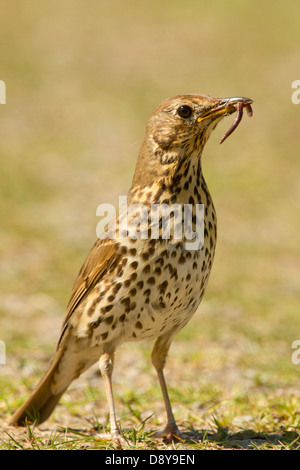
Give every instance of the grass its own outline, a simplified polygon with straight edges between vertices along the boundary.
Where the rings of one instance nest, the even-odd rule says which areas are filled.
[[[271,449],[282,450],[297,450],[300,444],[297,426],[291,424],[291,417],[295,418],[295,409],[291,410],[291,406],[286,399],[280,401],[272,399],[262,407],[261,396],[256,394],[257,403],[247,407],[250,412],[260,403],[260,412],[255,418],[248,415],[240,416],[239,423],[236,415],[245,403],[241,398],[229,401],[224,408],[229,406],[230,410],[235,414],[235,424],[227,414],[228,410],[224,413],[210,411],[210,419],[206,421],[206,427],[203,427],[203,417],[199,428],[199,415],[197,418],[190,415],[188,421],[183,423],[181,427],[187,437],[185,442],[179,441],[167,444],[160,440],[153,439],[152,432],[146,429],[153,416],[143,419],[133,410],[140,407],[140,403],[132,401],[128,409],[132,418],[131,426],[122,428],[122,433],[128,443],[121,447],[125,449],[148,450],[180,450],[229,449],[267,450]],[[10,429],[2,430],[1,445],[1,450],[50,450],[115,449],[115,445],[111,442],[97,437],[97,432],[109,432],[108,426],[102,425],[95,419],[85,423],[81,429],[75,428],[65,428],[59,425],[54,426],[48,425],[46,429],[42,430],[28,424],[24,431],[20,432]],[[281,418],[285,415],[290,423],[285,427]],[[81,419],[82,424],[85,419]]]
[[[173,445],[180,449],[297,449],[299,445],[299,365],[293,365],[291,344],[300,334],[299,300],[300,232],[299,207],[299,107],[291,103],[291,85],[299,72],[299,6],[292,2],[231,2],[167,1],[149,6],[135,0],[124,2],[73,1],[59,2],[19,1],[17,10],[6,0],[1,4],[0,59],[0,79],[6,82],[6,105],[0,105],[0,208],[2,217],[0,231],[0,339],[6,342],[7,364],[0,367],[0,449],[103,449],[113,447],[109,442],[96,440],[92,428],[108,429],[107,408],[103,386],[97,369],[92,369],[72,385],[47,423],[40,427],[29,426],[23,430],[7,427],[7,418],[26,397],[47,366],[54,350],[65,308],[76,275],[96,236],[96,207],[103,202],[115,203],[128,190],[146,121],[153,108],[166,97],[180,93],[198,92],[219,96],[245,95],[254,99],[252,120],[245,116],[237,131],[221,147],[217,142],[231,123],[221,123],[205,148],[203,167],[218,213],[219,236],[216,257],[207,293],[197,315],[175,340],[167,362],[166,375],[178,424],[191,438]],[[160,390],[149,359],[150,345],[123,346],[118,354],[114,382],[118,419],[126,438],[138,449],[166,449],[168,445],[151,437],[151,432],[163,428],[165,417]]]

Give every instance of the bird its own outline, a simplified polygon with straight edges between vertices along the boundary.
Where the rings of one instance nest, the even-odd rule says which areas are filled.
[[[202,171],[202,155],[203,149],[212,132],[223,118],[238,111],[239,115],[235,122],[240,121],[243,107],[252,115],[251,99],[244,97],[220,98],[194,93],[174,96],[166,99],[154,109],[148,121],[133,176],[132,183],[127,195],[125,210],[119,212],[98,237],[80,270],[75,282],[67,308],[55,354],[49,367],[27,400],[15,411],[10,420],[10,425],[21,426],[34,417],[39,425],[48,418],[71,383],[90,367],[98,361],[106,392],[110,421],[110,438],[118,443],[123,443],[124,439],[116,418],[112,382],[112,376],[116,349],[123,343],[134,341],[154,341],[151,360],[156,372],[161,389],[167,418],[166,426],[160,434],[170,441],[182,435],[175,420],[164,375],[164,369],[169,349],[175,335],[187,324],[198,309],[206,288],[214,259],[217,237],[217,218],[215,208]],[[197,226],[197,207],[203,208],[202,225]],[[173,209],[168,212],[160,211],[161,207]],[[202,226],[202,237],[197,233]],[[124,228],[124,216],[128,217]],[[183,225],[188,218],[187,228]]]

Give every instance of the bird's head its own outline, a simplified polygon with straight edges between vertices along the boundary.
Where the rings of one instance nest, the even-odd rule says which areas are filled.
[[[252,103],[251,99],[242,97],[228,98],[222,99],[204,95],[195,95],[181,95],[170,98],[161,103],[153,112],[148,122],[146,131],[147,137],[161,148],[166,150],[180,146],[181,147],[196,139],[198,143],[206,142],[211,132],[224,117],[236,112],[237,108],[237,104],[241,102],[245,105]]]
[[[145,174],[149,175],[161,172],[161,165],[178,165],[183,158],[187,158],[191,155],[197,153],[201,156],[202,150],[212,131],[223,118],[237,111],[237,106],[241,103],[246,107],[253,103],[251,99],[242,97],[228,98],[224,99],[211,97],[206,95],[192,94],[188,95],[179,95],[167,99],[155,108],[148,121],[144,138],[139,157],[135,178],[136,182],[145,178]],[[141,175],[140,168],[143,168],[144,176]]]

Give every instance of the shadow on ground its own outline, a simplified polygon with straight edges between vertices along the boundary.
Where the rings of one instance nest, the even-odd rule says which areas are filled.
[[[300,445],[300,435],[295,431],[284,431],[280,432],[276,431],[272,432],[258,432],[249,428],[238,432],[230,432],[226,427],[214,432],[210,430],[208,431],[192,429],[191,431],[185,433],[185,445],[190,444],[201,443],[204,445],[213,444],[219,448],[234,449],[257,449],[270,447],[274,448],[274,446],[281,448],[299,449]]]

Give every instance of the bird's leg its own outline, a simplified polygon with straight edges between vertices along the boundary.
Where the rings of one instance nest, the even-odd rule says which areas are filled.
[[[162,336],[157,339],[154,345],[151,358],[157,373],[164,401],[166,411],[167,415],[167,424],[165,428],[162,432],[157,433],[153,436],[158,437],[163,436],[167,438],[168,441],[172,441],[176,437],[183,438],[177,426],[173,413],[170,401],[164,376],[163,371],[166,361],[167,354],[171,343],[171,338]]]
[[[111,378],[112,378],[113,367],[114,351],[111,353],[103,353],[100,358],[99,363],[100,370],[103,378],[107,400],[109,409],[110,423],[110,428],[111,436],[112,440],[121,445],[126,443],[126,441],[122,435],[117,424],[115,410]],[[107,438],[107,436],[98,434],[98,438]]]
[[[105,390],[109,409],[110,423],[111,434],[113,435],[119,433],[119,429],[117,425],[116,418],[114,402],[112,386],[112,382],[111,377],[112,379],[113,365],[113,355],[109,355],[108,353],[103,353],[100,358],[99,363],[100,370],[104,381]]]

